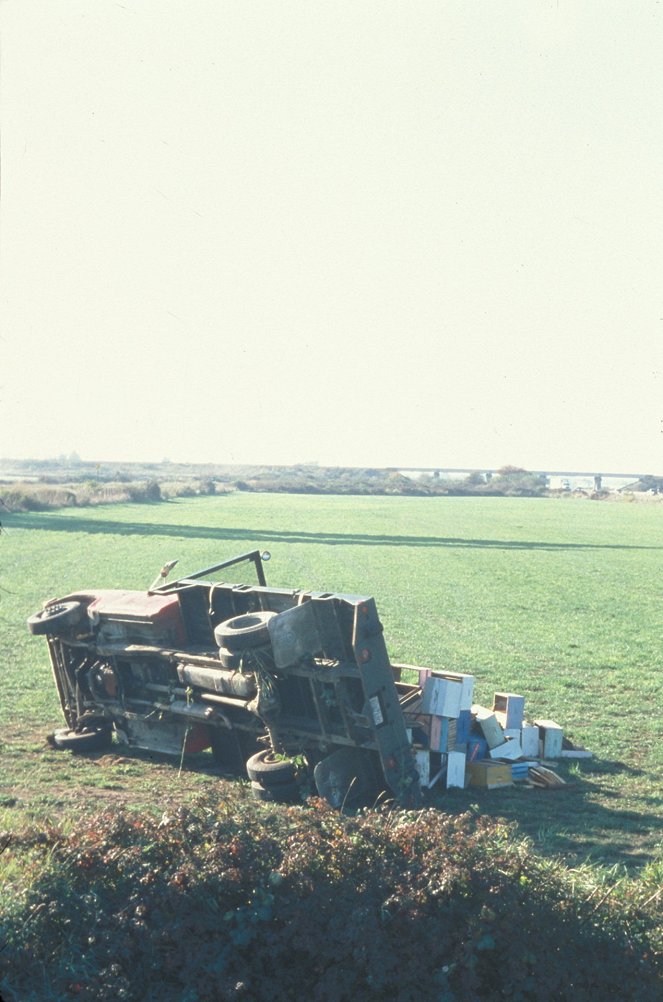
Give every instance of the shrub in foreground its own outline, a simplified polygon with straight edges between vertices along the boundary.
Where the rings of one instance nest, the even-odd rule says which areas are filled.
[[[503,824],[474,815],[448,816],[435,811],[367,813],[347,819],[318,801],[305,808],[256,805],[235,793],[231,802],[201,801],[193,810],[179,809],[159,820],[146,815],[101,815],[83,821],[72,835],[56,830],[29,835],[10,851],[44,855],[25,893],[14,897],[2,916],[3,966],[0,994],[8,1002],[54,999],[208,1002],[226,999],[311,1000],[315,1002],[372,999],[408,1002],[496,999],[578,1001],[616,998],[650,1002],[661,998],[660,938],[652,914],[636,906],[622,886],[619,897],[538,858]]]

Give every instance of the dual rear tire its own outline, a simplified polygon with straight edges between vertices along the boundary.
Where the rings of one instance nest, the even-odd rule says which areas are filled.
[[[281,759],[275,756],[271,750],[267,749],[257,753],[248,760],[246,766],[248,776],[251,782],[251,794],[254,799],[283,803],[297,803],[301,801],[300,789],[297,779],[297,769],[295,763],[289,759]]]

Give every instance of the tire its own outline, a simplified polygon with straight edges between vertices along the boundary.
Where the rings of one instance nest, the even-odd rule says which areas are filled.
[[[284,783],[277,787],[267,788],[257,781],[251,781],[251,795],[254,799],[266,802],[287,803],[297,803],[301,802],[300,788],[296,782]]]
[[[269,644],[270,640],[268,628],[268,622],[276,613],[269,611],[259,611],[234,617],[221,623],[215,628],[214,635],[218,646],[232,652],[237,652]]]
[[[49,738],[49,742],[58,750],[70,750],[77,753],[101,750],[109,746],[111,742],[111,730],[109,726],[91,729],[85,729],[80,732],[66,728],[58,730]]]
[[[81,621],[83,612],[82,603],[75,601],[53,603],[29,618],[27,622],[30,633],[34,635],[58,635],[66,632]]]
[[[246,769],[250,780],[270,789],[295,782],[296,766],[292,760],[279,760],[274,758],[273,753],[269,748],[255,754],[246,762]]]

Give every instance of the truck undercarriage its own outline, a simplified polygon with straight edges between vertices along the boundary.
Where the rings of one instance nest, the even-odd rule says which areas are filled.
[[[373,597],[270,588],[266,585],[263,562],[269,555],[252,551],[166,584],[165,567],[159,584],[147,591],[108,590],[79,592],[51,602],[28,620],[29,630],[47,640],[53,673],[67,727],[54,735],[56,746],[84,750],[110,743],[113,732],[130,746],[178,756],[211,748],[222,772],[249,776],[254,794],[264,799],[287,800],[298,798],[296,762],[305,764],[320,795],[339,808],[346,800],[360,802],[383,788],[402,805],[415,806],[422,796],[403,712],[420,694],[419,687],[400,682],[400,668],[390,663]],[[254,564],[257,584],[229,583],[218,579],[219,573],[246,561]]]

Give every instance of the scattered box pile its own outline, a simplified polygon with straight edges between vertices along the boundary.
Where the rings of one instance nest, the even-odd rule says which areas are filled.
[[[440,782],[448,788],[481,787],[489,789],[510,786],[517,781],[527,781],[534,785],[550,787],[564,784],[550,781],[555,774],[540,766],[541,761],[557,760],[562,757],[591,757],[591,753],[574,747],[563,735],[562,728],[552,720],[542,719],[530,723],[525,720],[525,697],[519,694],[500,692],[495,693],[492,710],[473,703],[474,677],[467,674],[419,669],[420,694],[403,706],[410,739],[413,746],[421,787],[431,788]]]

